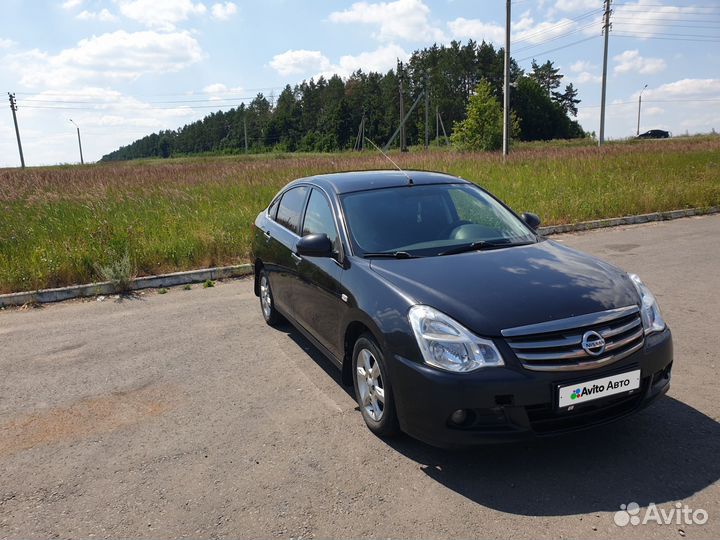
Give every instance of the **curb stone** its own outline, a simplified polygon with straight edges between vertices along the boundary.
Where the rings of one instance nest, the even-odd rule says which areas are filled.
[[[252,267],[249,263],[231,266],[217,267],[135,278],[131,282],[129,287],[131,291],[149,288],[157,288],[174,286],[220,279],[245,276],[252,273]],[[46,303],[91,296],[117,294],[114,285],[109,281],[89,284],[0,295],[0,307],[14,306],[35,303]]]
[[[677,219],[686,217],[706,215],[720,213],[720,207],[710,207],[706,208],[696,208],[659,212],[614,218],[603,219],[569,224],[548,226],[539,228],[538,232],[545,236],[558,234],[591,230],[601,228],[614,227],[619,226]]]
[[[720,213],[720,207],[708,207],[677,210],[605,219],[568,224],[540,227],[538,233],[545,236],[619,226],[677,219],[687,217],[715,214]],[[161,288],[226,278],[241,277],[252,273],[252,264],[240,264],[231,266],[217,267],[135,278],[130,283],[130,291],[150,288]],[[117,294],[111,281],[96,283],[0,295],[0,308],[35,303],[47,303],[92,296]]]

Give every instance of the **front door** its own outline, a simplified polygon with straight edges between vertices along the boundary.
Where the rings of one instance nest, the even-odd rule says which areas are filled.
[[[341,282],[343,269],[338,260],[340,256],[340,241],[330,205],[324,193],[316,188],[312,189],[303,221],[302,236],[310,234],[326,234],[335,248],[334,257],[314,257],[302,256],[297,262],[298,279],[294,281],[295,289],[293,294],[294,306],[297,321],[307,330],[325,347],[338,358],[342,358],[341,322],[347,305],[342,299],[342,289]]]

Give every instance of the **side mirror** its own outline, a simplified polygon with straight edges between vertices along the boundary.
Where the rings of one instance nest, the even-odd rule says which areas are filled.
[[[521,215],[521,219],[533,230],[536,231],[539,226],[540,226],[541,222],[540,218],[534,213],[525,212]]]
[[[333,253],[333,248],[332,243],[326,234],[322,233],[320,234],[309,234],[299,239],[296,245],[296,251],[298,255],[301,255],[315,257],[330,257]]]

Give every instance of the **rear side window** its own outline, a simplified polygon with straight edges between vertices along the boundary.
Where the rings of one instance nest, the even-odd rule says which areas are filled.
[[[301,186],[289,190],[281,197],[276,219],[277,222],[293,232],[299,234],[300,219],[303,211],[303,207],[305,202],[308,189],[307,187]]]
[[[305,216],[302,235],[315,234],[322,233],[326,234],[331,241],[335,251],[339,251],[338,237],[332,211],[326,197],[316,189],[312,189]]]

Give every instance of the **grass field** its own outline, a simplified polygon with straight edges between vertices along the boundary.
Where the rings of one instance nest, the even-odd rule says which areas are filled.
[[[144,161],[108,164],[0,170],[0,294],[102,280],[105,268],[129,261],[133,274],[144,275],[247,261],[252,220],[282,185],[297,177],[343,170],[388,168],[388,163],[377,153],[356,154],[246,156]],[[720,136],[608,145],[599,151],[596,147],[549,144],[520,145],[505,165],[498,154],[462,154],[449,151],[415,152],[393,156],[404,168],[444,171],[467,178],[490,190],[518,211],[538,212],[546,225],[674,209],[720,205]]]

